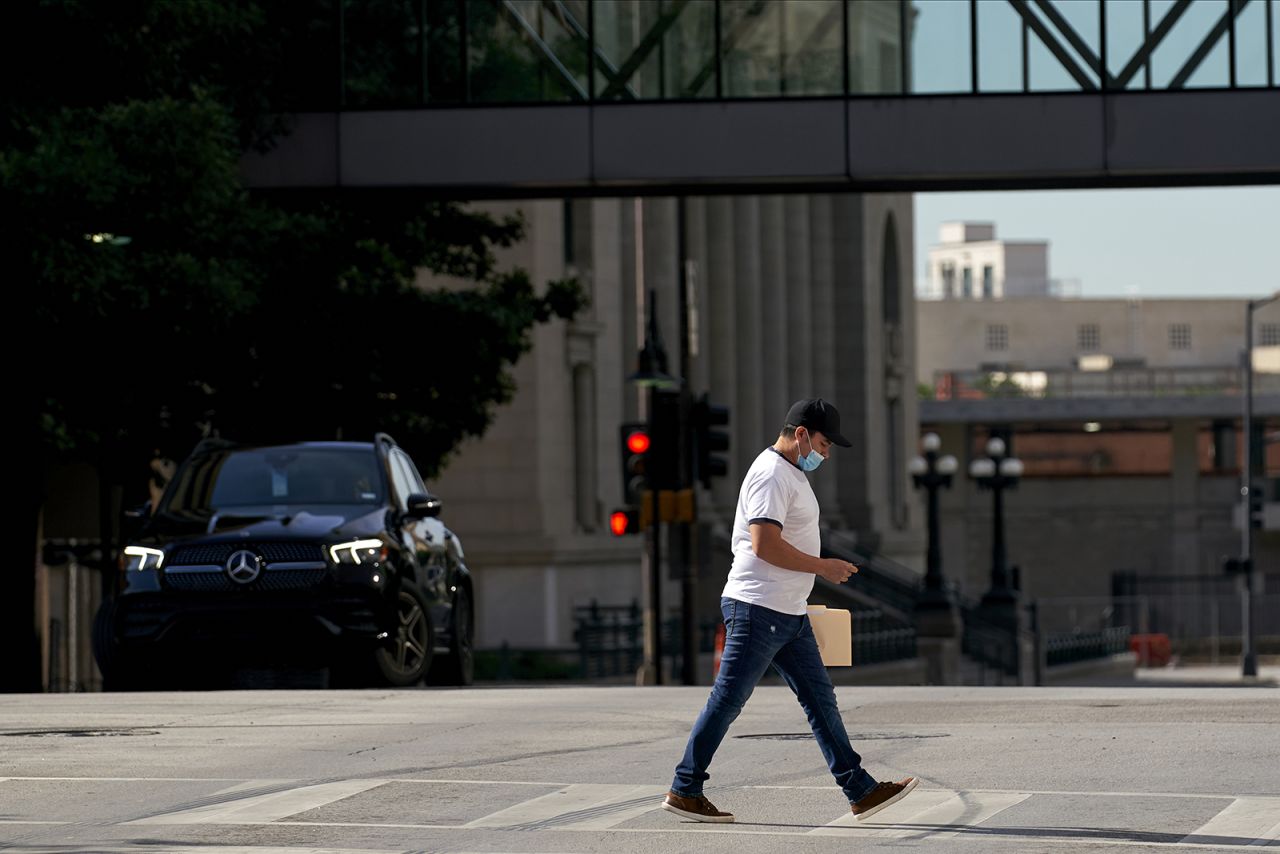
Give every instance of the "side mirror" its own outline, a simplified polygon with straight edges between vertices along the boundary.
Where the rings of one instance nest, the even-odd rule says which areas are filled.
[[[440,498],[430,493],[417,493],[409,496],[407,503],[407,515],[411,518],[427,518],[439,516],[442,510],[442,503]]]

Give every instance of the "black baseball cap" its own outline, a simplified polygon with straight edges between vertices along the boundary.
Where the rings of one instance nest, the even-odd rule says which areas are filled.
[[[821,399],[802,399],[793,404],[787,414],[786,424],[795,427],[804,427],[809,430],[820,432],[836,445],[843,447],[851,447],[852,443],[840,433],[839,413],[833,405]]]

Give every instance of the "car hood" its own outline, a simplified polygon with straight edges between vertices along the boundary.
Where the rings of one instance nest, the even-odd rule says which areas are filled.
[[[363,505],[326,505],[322,506],[288,508],[287,512],[280,512],[279,508],[263,508],[241,507],[219,511],[188,514],[158,513],[150,521],[138,542],[156,544],[197,541],[204,543],[229,542],[243,542],[249,539],[277,541],[298,540],[335,542],[377,534],[384,530],[386,508]]]

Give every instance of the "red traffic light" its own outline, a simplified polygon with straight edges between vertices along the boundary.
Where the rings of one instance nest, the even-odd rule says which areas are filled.
[[[633,454],[641,454],[645,453],[649,450],[651,443],[650,437],[647,432],[639,431],[634,431],[626,436],[626,446]]]
[[[610,529],[614,536],[623,536],[627,534],[630,521],[630,514],[625,511],[616,511],[610,514]]]

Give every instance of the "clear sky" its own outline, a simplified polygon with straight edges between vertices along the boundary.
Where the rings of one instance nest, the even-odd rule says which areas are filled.
[[[1280,289],[1280,186],[1181,189],[1026,191],[955,193],[921,193],[915,195],[916,282],[918,291],[925,281],[927,249],[937,242],[940,223],[955,220],[995,222],[997,238],[1049,241],[1049,277],[1079,280],[1082,297],[1142,296],[1157,297],[1263,296]]]

